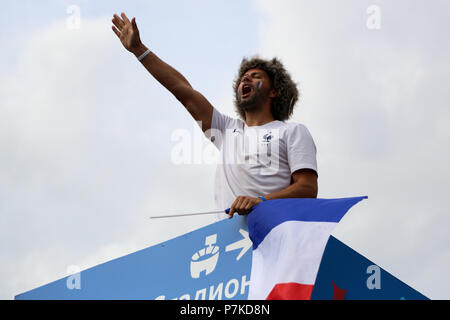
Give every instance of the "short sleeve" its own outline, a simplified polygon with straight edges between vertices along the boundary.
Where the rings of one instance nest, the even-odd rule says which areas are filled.
[[[226,128],[229,128],[234,119],[228,116],[221,113],[215,108],[213,108],[213,112],[211,124],[211,128],[213,128],[219,130],[219,131],[224,132]]]
[[[311,169],[318,173],[317,167],[316,152],[316,147],[312,137],[308,129],[303,125],[298,123],[294,123],[289,129],[287,133],[287,150],[288,160],[290,168],[291,174],[298,170],[303,169]]]
[[[205,133],[206,138],[212,142],[218,149],[220,149],[224,135],[225,135],[226,129],[231,127],[234,119],[228,116],[221,113],[215,108],[213,106],[213,113],[211,123],[211,127],[210,131]]]

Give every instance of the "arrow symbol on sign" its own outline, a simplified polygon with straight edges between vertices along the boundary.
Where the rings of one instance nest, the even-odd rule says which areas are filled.
[[[240,249],[242,249],[239,254],[236,258],[237,261],[250,249],[252,245],[252,241],[250,240],[248,232],[242,229],[238,230],[244,238],[233,243],[227,246],[226,246],[225,250],[226,252],[235,250]]]

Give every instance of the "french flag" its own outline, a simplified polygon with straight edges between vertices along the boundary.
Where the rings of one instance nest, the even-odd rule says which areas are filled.
[[[315,281],[326,244],[333,229],[349,209],[360,201],[368,197],[359,197],[336,199],[307,199],[298,198],[270,200],[259,203],[248,216],[249,237],[253,242],[252,264],[248,300],[309,300],[313,291]]]

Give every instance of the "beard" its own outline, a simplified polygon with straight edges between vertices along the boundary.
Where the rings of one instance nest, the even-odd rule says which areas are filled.
[[[242,100],[241,96],[239,95],[238,94],[237,101],[237,106],[243,111],[251,111],[249,112],[255,111],[262,110],[263,106],[264,98],[263,93],[258,90],[252,94],[252,96],[246,99]]]

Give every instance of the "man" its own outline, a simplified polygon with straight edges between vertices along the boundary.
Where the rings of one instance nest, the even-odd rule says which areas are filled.
[[[216,204],[219,209],[230,208],[228,216],[232,218],[234,213],[247,214],[261,201],[284,198],[316,198],[318,189],[317,178],[316,150],[313,140],[306,127],[300,124],[283,122],[291,117],[298,95],[297,88],[279,60],[275,59],[268,61],[257,58],[243,60],[237,78],[234,83],[235,103],[237,111],[242,119],[234,119],[222,114],[210,104],[204,96],[193,88],[181,74],[154,54],[141,42],[135,18],[130,21],[123,12],[120,17],[114,14],[112,28],[125,48],[136,56],[153,77],[174,95],[200,125],[204,133],[220,151],[222,162],[217,168],[215,186],[215,196]],[[225,218],[225,213],[218,218]]]

